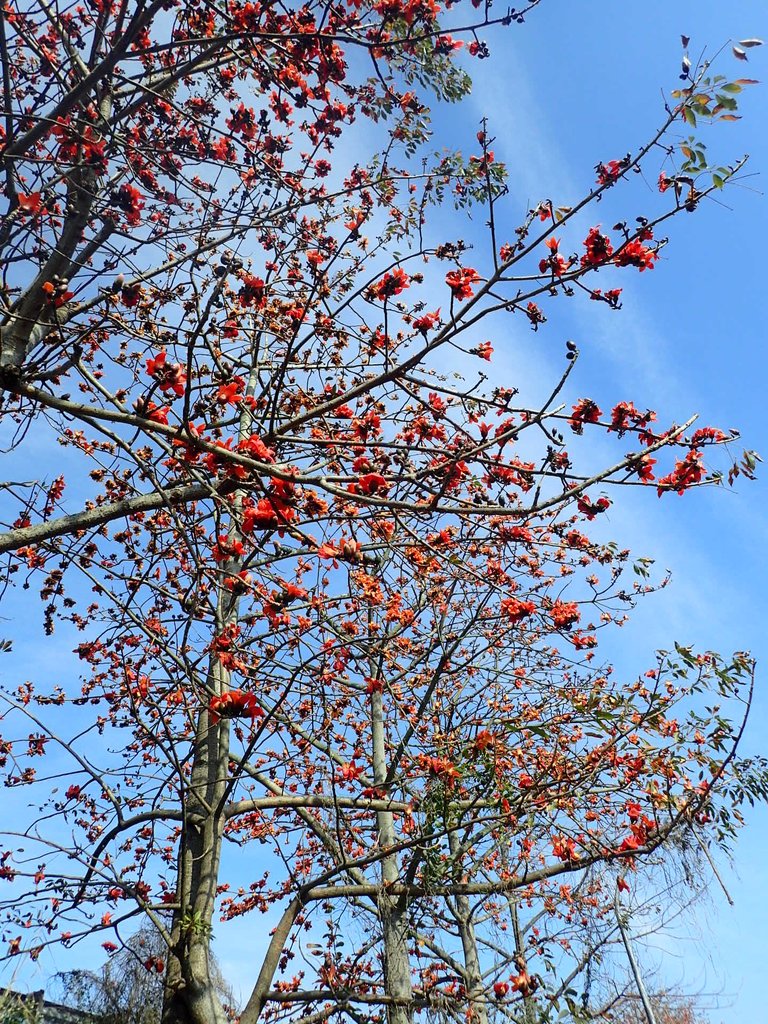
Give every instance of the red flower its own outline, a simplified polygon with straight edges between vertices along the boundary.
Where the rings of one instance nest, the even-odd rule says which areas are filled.
[[[546,318],[538,306],[533,301],[529,301],[526,307],[525,312],[534,330],[537,330],[539,325],[546,322]]]
[[[135,284],[121,288],[121,298],[124,305],[128,308],[132,308],[136,307],[143,294],[140,284]]]
[[[263,716],[263,711],[259,706],[255,695],[241,690],[224,691],[220,696],[212,697],[208,706],[211,724],[215,725],[223,718],[240,718],[249,717],[253,720]]]
[[[635,801],[627,801],[625,808],[630,822],[635,822],[640,819],[642,812],[642,805]]]
[[[494,996],[498,999],[507,995],[509,991],[509,983],[501,981],[496,981],[493,985]]]
[[[451,289],[453,297],[460,301],[473,297],[474,293],[472,289],[471,285],[481,279],[477,271],[471,268],[464,268],[449,272],[446,276],[446,282]]]
[[[378,473],[372,472],[360,476],[356,484],[351,485],[350,489],[354,488],[356,492],[367,495],[384,494],[388,491],[389,485],[384,477]]]
[[[690,443],[694,447],[703,442],[716,443],[720,443],[729,440],[729,436],[717,428],[709,427],[704,427],[696,430],[692,436]]]
[[[579,511],[586,515],[589,520],[593,520],[595,516],[604,512],[610,507],[610,500],[604,497],[599,498],[597,502],[592,503],[588,496],[585,494],[580,496],[577,502],[577,507]]]
[[[68,290],[64,281],[57,284],[46,281],[41,285],[41,290],[45,296],[47,301],[56,308],[59,308],[68,302],[74,296],[74,292]]]
[[[150,420],[164,425],[168,425],[168,413],[171,411],[169,406],[159,407],[152,401],[147,401],[140,399],[134,403],[134,408],[137,414]]]
[[[242,556],[244,552],[244,548],[242,542],[237,540],[229,541],[227,533],[218,536],[217,542],[212,547],[212,555],[217,564]]]
[[[446,55],[463,47],[463,42],[453,39],[449,34],[436,37],[434,48],[435,54]]]
[[[621,160],[611,160],[606,164],[601,163],[596,166],[597,180],[600,185],[611,185],[615,183],[629,164],[629,159],[626,157]]]
[[[376,283],[369,290],[370,297],[377,299],[385,299],[399,294],[410,286],[410,279],[406,272],[401,268],[397,268],[392,273],[387,273]]]
[[[576,849],[575,842],[573,839],[562,836],[556,836],[553,840],[553,854],[564,862],[579,861],[579,854]]]
[[[598,227],[592,227],[589,232],[584,242],[586,251],[585,255],[581,257],[581,266],[584,267],[602,265],[613,253],[613,247],[609,238],[605,235],[601,234]]]
[[[490,361],[493,352],[493,348],[490,342],[487,341],[480,344],[471,350],[472,353],[477,355],[484,360]]]
[[[526,971],[521,971],[518,975],[511,976],[512,990],[519,992],[524,996],[526,996],[533,992],[537,986],[535,979],[530,977]],[[569,859],[574,860],[578,860],[578,854],[574,851],[573,855]]]
[[[351,209],[351,219],[345,223],[344,227],[354,235],[356,235],[359,227],[363,224],[366,218],[365,212],[359,208],[356,207]]]
[[[399,104],[403,112],[412,111],[417,112],[422,109],[419,103],[415,92],[411,91],[403,93],[400,97]]]
[[[448,789],[453,788],[454,784],[461,776],[459,770],[451,761],[448,757],[436,757],[420,754],[418,760],[421,767],[425,769],[432,775],[442,780]]]
[[[246,570],[242,570],[235,576],[226,577],[223,582],[224,586],[236,594],[241,594],[247,591],[250,586],[252,581],[252,577]]]
[[[281,529],[296,516],[296,512],[276,495],[269,497],[261,498],[255,505],[244,509],[242,520],[242,533],[247,534],[252,533],[254,529]]]
[[[575,602],[565,602],[557,600],[554,603],[549,613],[556,628],[567,630],[580,619],[580,614],[578,606]]]
[[[433,312],[425,314],[413,320],[412,325],[414,329],[426,336],[427,332],[435,327],[440,321],[440,308]]]
[[[144,199],[141,193],[135,188],[127,184],[123,184],[112,196],[112,203],[126,213],[126,223],[131,226],[139,226],[141,222],[141,211],[144,206]]]
[[[569,270],[570,262],[561,254],[553,251],[553,255],[545,259],[540,260],[539,265],[539,269],[540,273],[545,273],[550,270],[556,276],[562,276]],[[554,238],[548,241],[556,241]]]
[[[148,359],[146,362],[147,373],[151,376],[161,376],[165,369],[165,365],[167,354],[165,350],[161,350],[156,357]]]
[[[235,376],[227,383],[219,386],[216,396],[216,401],[220,403],[231,405],[236,405],[240,403],[243,397],[242,393],[244,385],[243,377]]]
[[[474,742],[475,749],[482,752],[493,747],[496,741],[494,734],[488,730],[481,730],[477,735]]]
[[[651,481],[654,479],[653,467],[658,461],[646,455],[639,459],[636,467],[638,475],[641,480],[646,482]]]
[[[641,271],[654,268],[654,263],[658,258],[658,251],[644,246],[639,239],[634,239],[623,246],[613,257],[613,263],[618,267],[635,266]]]
[[[659,479],[657,490],[660,497],[665,490],[674,490],[681,495],[687,488],[700,482],[704,472],[702,452],[692,449],[683,460],[677,460],[673,471],[666,476]]]
[[[514,624],[521,622],[536,611],[536,605],[530,601],[521,601],[513,597],[504,599],[500,601],[500,612],[508,618]]]
[[[166,364],[167,354],[165,350],[161,350],[156,357],[146,360],[147,373],[158,381],[161,391],[165,394],[172,392],[178,397],[184,394],[187,378],[184,368],[180,363]]]
[[[257,434],[253,434],[237,443],[237,450],[258,461],[266,463],[274,462],[274,454],[273,450],[269,448]]]
[[[643,845],[642,841],[635,835],[631,835],[624,839],[618,849],[620,852],[624,852],[632,850],[636,850]]]
[[[241,279],[242,283],[238,296],[240,303],[245,306],[253,306],[257,308],[261,307],[265,301],[265,282],[260,278],[246,273]]]
[[[40,191],[27,194],[18,193],[18,206],[23,212],[35,215],[40,212],[42,205],[41,197],[42,193]]]
[[[623,289],[613,289],[607,290],[604,294],[600,288],[591,291],[590,295],[590,299],[597,301],[606,301],[613,309],[620,308],[619,299]]]
[[[569,421],[572,430],[578,434],[583,434],[583,423],[598,423],[602,412],[595,402],[587,397],[579,400],[573,407],[573,411]]]

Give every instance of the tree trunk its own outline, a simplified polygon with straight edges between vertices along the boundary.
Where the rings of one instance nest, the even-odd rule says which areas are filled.
[[[180,843],[177,884],[178,909],[174,913],[172,928],[172,947],[169,953],[162,1024],[226,1024],[227,1019],[213,981],[210,960],[210,942],[220,863],[223,827],[223,803],[226,790],[229,755],[229,724],[222,720],[215,726],[210,725],[208,709],[202,708],[198,718],[193,766],[184,802],[185,814]],[[216,661],[212,661],[208,682],[215,693],[227,690],[229,673]]]
[[[469,899],[466,895],[457,895],[454,900],[454,914],[458,927],[464,955],[465,982],[471,1018],[479,1024],[488,1024],[487,1002],[474,927],[472,920],[472,911]],[[459,851],[459,841],[454,831],[449,831],[448,838],[451,853],[455,858]]]
[[[408,929],[407,906],[404,898],[391,896],[386,889],[399,880],[398,853],[385,853],[381,860],[381,890],[378,897],[378,911],[381,923],[384,952],[384,983],[386,996],[394,1001],[387,1006],[388,1024],[413,1024],[413,995],[408,947]],[[387,771],[384,732],[382,692],[374,691],[371,695],[371,713],[374,781],[377,787],[386,785]],[[377,816],[379,843],[382,851],[393,850],[396,844],[393,814],[389,811],[378,811]]]

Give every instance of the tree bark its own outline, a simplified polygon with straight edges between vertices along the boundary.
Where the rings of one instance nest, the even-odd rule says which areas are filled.
[[[195,742],[195,752],[190,780],[183,802],[185,812],[179,851],[177,886],[178,909],[174,912],[162,1018],[163,1024],[226,1024],[227,1019],[213,981],[210,958],[210,943],[220,865],[229,756],[229,724],[224,719],[212,727],[206,706],[199,712]],[[228,688],[229,672],[212,657],[208,680],[212,691],[219,694]]]
[[[464,956],[465,984],[471,1017],[478,1024],[488,1024],[487,1002],[474,926],[472,919],[472,908],[467,895],[459,894],[454,899],[454,913],[457,923]],[[451,853],[455,858],[459,852],[459,840],[454,831],[449,831],[448,838]]]
[[[388,1024],[413,1024],[413,993],[408,946],[407,898],[389,893],[388,887],[400,880],[397,853],[385,853],[381,860],[381,886],[377,900],[384,950],[384,978],[385,994],[394,1001],[387,1005]],[[382,693],[376,689],[371,695],[371,715],[374,781],[377,787],[386,785],[387,774]],[[393,813],[388,810],[377,811],[377,819],[379,843],[383,851],[394,850],[396,839]]]

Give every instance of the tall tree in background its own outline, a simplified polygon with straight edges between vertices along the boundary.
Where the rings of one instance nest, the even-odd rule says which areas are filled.
[[[166,945],[162,938],[152,927],[144,927],[125,941],[122,948],[113,955],[97,970],[78,969],[61,972],[54,978],[54,994],[61,1004],[74,1008],[100,1024],[157,1024],[161,1021],[163,1002],[163,972],[158,968],[166,954]],[[230,1019],[235,1020],[234,997],[223,978],[214,957],[212,960],[212,982]]]
[[[711,1019],[708,1014],[700,1009],[695,998],[685,997],[673,992],[660,992],[652,998],[652,1011],[658,1024],[710,1024]],[[607,1019],[613,1020],[619,1024],[647,1024],[647,1017],[637,1000],[625,1000],[615,1006]]]
[[[38,480],[5,484],[7,581],[41,589],[46,634],[66,629],[83,664],[81,684],[29,681],[5,692],[4,782],[38,793],[31,821],[8,828],[2,858],[7,956],[32,955],[103,929],[106,951],[117,953],[135,919],[148,918],[166,945],[144,968],[164,977],[164,1024],[218,1024],[226,1019],[210,963],[215,921],[269,913],[272,929],[240,1021],[367,1019],[409,1024],[422,1010],[444,1018],[545,1020],[562,1005],[588,1014],[589,990],[578,1005],[572,987],[616,932],[605,916],[645,863],[674,855],[684,835],[724,843],[733,831],[728,809],[747,792],[763,793],[763,768],[735,759],[751,692],[751,661],[676,648],[628,682],[594,661],[598,629],[622,618],[648,583],[645,562],[627,583],[628,552],[590,538],[589,524],[610,507],[609,486],[635,483],[678,494],[723,473],[704,468],[704,452],[734,439],[717,428],[659,423],[624,395],[605,413],[588,397],[567,409],[557,400],[579,355],[570,342],[547,402],[527,402],[524,379],[489,383],[481,373],[509,316],[537,331],[551,297],[593,302],[597,316],[620,307],[621,275],[654,270],[667,221],[721,187],[739,168],[709,166],[696,142],[675,143],[684,122],[731,119],[742,86],[688,62],[657,133],[628,155],[598,163],[589,192],[568,208],[543,199],[511,229],[504,179],[484,126],[471,156],[429,154],[428,94],[459,101],[469,86],[456,54],[488,55],[481,33],[517,27],[531,7],[496,18],[489,5],[418,0],[282,6],[267,2],[54,5],[38,0],[3,8],[5,201],[0,379],[7,436],[18,451],[58,451]],[[447,227],[446,208],[482,204],[488,243],[473,253]],[[609,233],[577,225],[611,189],[627,189],[627,216]],[[641,166],[659,180],[659,194],[635,210],[630,178]],[[612,465],[594,466],[587,443],[592,432],[621,439]],[[729,471],[751,475],[755,457],[747,452]],[[428,218],[439,207],[440,237]]]

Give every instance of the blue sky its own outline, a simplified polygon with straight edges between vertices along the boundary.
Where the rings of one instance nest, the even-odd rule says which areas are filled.
[[[697,411],[705,423],[741,429],[744,446],[767,452],[763,394],[767,375],[762,303],[765,295],[763,252],[768,216],[764,192],[768,178],[768,83],[742,95],[743,121],[702,131],[712,153],[727,164],[748,151],[750,160],[744,179],[693,215],[676,218],[670,230],[671,242],[653,273],[622,275],[624,309],[614,314],[601,304],[563,301],[537,335],[526,329],[494,338],[494,372],[530,393],[550,382],[561,366],[564,340],[573,337],[582,353],[572,387],[572,400],[586,394],[607,405],[624,398],[659,410],[661,419],[683,419]],[[624,155],[644,141],[663,116],[662,91],[677,86],[681,32],[690,36],[692,57],[705,47],[712,54],[731,38],[768,37],[768,13],[758,0],[743,0],[737,5],[670,3],[617,4],[608,0],[545,0],[523,26],[492,37],[492,60],[470,63],[477,87],[464,107],[437,113],[437,140],[475,152],[479,118],[487,116],[497,156],[509,164],[511,193],[506,203],[510,228],[541,198],[569,206],[593,185],[595,163]],[[751,648],[759,660],[758,691],[744,752],[761,750],[768,732],[764,568],[768,537],[768,479],[740,483],[732,490],[703,490],[680,497],[626,489],[601,524],[619,543],[673,571],[673,585],[642,603],[622,632],[604,640],[603,648],[628,675],[651,663],[653,650],[680,641],[723,651]],[[714,993],[713,1024],[737,1024],[764,1019],[763,958],[759,941],[768,912],[768,808],[749,813],[733,867],[722,871],[736,907],[729,907],[713,882],[710,902],[696,909],[684,942],[679,927],[673,940],[662,938],[645,952],[648,962],[661,962],[668,981],[693,993]],[[258,952],[251,921],[237,922],[219,951],[226,975],[245,977]],[[41,649],[35,636],[18,638],[30,678],[65,658],[72,646],[63,634]],[[768,47],[751,50],[749,64],[737,64],[725,50],[716,71],[768,80]],[[657,202],[653,177],[648,186],[649,205]],[[644,196],[639,182],[632,196]]]

